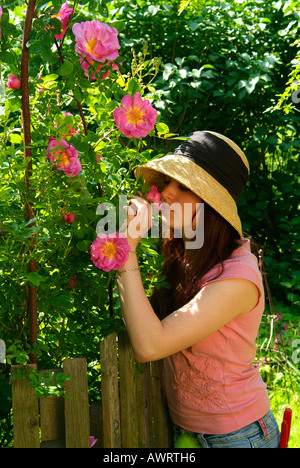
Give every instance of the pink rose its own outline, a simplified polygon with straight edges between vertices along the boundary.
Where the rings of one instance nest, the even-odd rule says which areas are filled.
[[[119,130],[128,137],[138,138],[147,136],[149,132],[153,129],[157,119],[157,112],[152,106],[149,100],[143,100],[140,95],[140,93],[136,93],[132,99],[130,95],[125,95],[121,101],[121,106],[117,108],[113,111],[114,120]]]
[[[75,130],[72,126],[73,125],[67,125],[68,131],[68,133],[64,136],[69,136],[73,134],[80,133],[80,129]],[[71,116],[69,117],[73,117],[73,115],[72,114],[67,112],[68,113],[64,113],[62,114],[66,117]]]
[[[94,436],[90,436],[90,448],[91,448],[98,442],[98,438],[97,440]]]
[[[49,159],[53,162],[55,167],[64,172],[67,176],[74,177],[78,175],[81,172],[82,168],[81,164],[78,158],[78,151],[71,145],[70,145],[63,139],[60,141],[53,138],[49,138],[49,142],[47,150],[47,155]]]
[[[63,138],[65,138],[74,134],[79,133],[80,133],[80,129],[78,127],[77,131],[76,129],[71,126],[73,125],[66,125],[67,129],[68,129],[66,133],[64,133]],[[73,114],[67,112],[62,114],[66,117],[74,117]],[[58,127],[57,122],[54,121],[54,127],[56,128]],[[62,134],[60,131],[59,133],[62,135]]]
[[[151,190],[148,193],[146,197],[148,201],[156,203],[160,203],[161,199],[161,195],[156,186],[151,186]]]
[[[147,194],[146,199],[151,202],[152,202],[159,207],[162,205],[161,198],[161,194],[158,190],[156,186],[152,186],[150,192]]]
[[[77,276],[73,276],[75,277],[71,277],[69,280],[69,283],[67,285],[68,289],[70,289],[76,286],[77,284],[77,280],[76,282]]]
[[[109,235],[104,234],[100,234],[95,240],[91,246],[91,259],[95,265],[97,267],[107,272],[112,270],[116,270],[124,265],[128,259],[129,255],[128,253],[131,249],[128,243],[127,238],[122,234],[117,232]]]
[[[83,57],[87,58],[88,62],[92,64],[96,61],[103,63],[107,60],[112,61],[118,57],[118,50],[120,47],[118,39],[118,33],[117,29],[109,26],[97,20],[93,21],[90,21],[74,24],[72,30],[75,36],[76,43],[75,50],[77,52]]]
[[[58,14],[52,16],[52,18],[56,18],[60,20],[62,24],[62,31],[59,35],[55,35],[55,39],[58,40],[64,39],[63,38],[67,29],[68,22],[70,17],[73,12],[73,9],[69,8],[68,3],[69,2],[65,2],[62,6],[59,11]]]
[[[74,222],[76,217],[75,215],[70,213],[66,213],[64,209],[62,211],[64,221],[69,224],[73,223]]]
[[[20,79],[15,76],[14,74],[10,74],[8,77],[7,87],[11,89],[16,90],[21,88],[21,83]]]

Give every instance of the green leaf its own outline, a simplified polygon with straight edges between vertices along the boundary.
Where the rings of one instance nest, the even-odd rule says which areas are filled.
[[[42,78],[45,84],[49,83],[47,82],[52,82],[56,81],[59,76],[58,74],[49,74]]]
[[[9,137],[10,142],[13,144],[21,144],[23,140],[21,135],[14,133],[16,134],[11,134]]]
[[[74,97],[80,102],[82,102],[84,98],[84,94],[79,86],[75,86],[74,91]]]
[[[164,124],[166,123],[158,122],[160,123],[157,123],[155,127],[156,127],[157,132],[159,136],[165,135],[165,134],[169,133],[169,129],[168,125]]]
[[[133,95],[140,91],[140,84],[137,78],[133,78],[129,81],[128,86],[128,91],[129,91],[131,95]]]
[[[74,65],[70,61],[66,61],[57,71],[57,73],[61,76],[66,76],[71,75],[74,69]]]
[[[11,53],[7,51],[0,53],[0,61],[9,65],[14,64],[15,60],[15,56]]]
[[[26,276],[27,280],[29,281],[32,286],[36,286],[37,287],[39,286],[41,282],[46,280],[46,278],[42,276],[37,273],[28,273]]]

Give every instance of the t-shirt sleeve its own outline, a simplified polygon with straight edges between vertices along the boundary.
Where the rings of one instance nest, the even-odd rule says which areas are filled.
[[[247,260],[245,261],[238,259],[230,259],[223,262],[223,270],[221,270],[221,267],[214,269],[216,271],[211,271],[209,275],[205,276],[201,285],[203,287],[213,282],[228,279],[245,279],[250,281],[255,284],[259,292],[260,298],[263,294],[263,284],[261,274],[256,263],[254,259],[250,261]]]

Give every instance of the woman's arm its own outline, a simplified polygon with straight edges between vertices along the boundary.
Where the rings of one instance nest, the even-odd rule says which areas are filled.
[[[122,310],[126,325],[137,360],[145,362],[161,359],[193,345],[215,332],[235,317],[251,310],[256,306],[258,299],[258,289],[252,282],[242,279],[230,279],[217,281],[206,286],[187,304],[174,312],[161,321],[157,317],[145,293],[139,271],[125,272],[118,280],[118,285]],[[133,267],[138,263],[131,261],[128,266]]]
[[[253,309],[257,304],[259,295],[257,287],[250,281],[242,279],[230,279],[216,281],[204,287],[188,304],[174,312],[161,321],[157,317],[146,295],[138,268],[137,258],[134,252],[141,238],[132,238],[128,236],[132,251],[127,262],[119,271],[118,286],[122,311],[126,325],[136,357],[139,361],[144,362],[161,359],[193,345],[215,332],[235,317]],[[142,202],[136,215],[128,216],[128,221],[137,220],[143,210],[149,210],[148,202]]]

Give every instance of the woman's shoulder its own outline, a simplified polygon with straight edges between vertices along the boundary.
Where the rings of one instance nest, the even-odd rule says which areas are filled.
[[[201,282],[203,287],[207,283],[218,280],[233,278],[247,279],[253,282],[260,288],[262,287],[262,277],[258,265],[258,261],[255,255],[251,251],[250,240],[244,238],[239,241],[239,245],[228,258],[221,263],[214,266],[203,278]]]
[[[249,239],[243,238],[239,241],[238,247],[234,250],[229,258],[224,261],[224,264],[230,265],[239,262],[248,264],[258,270],[258,262],[257,258],[253,253],[251,249],[251,243]]]

